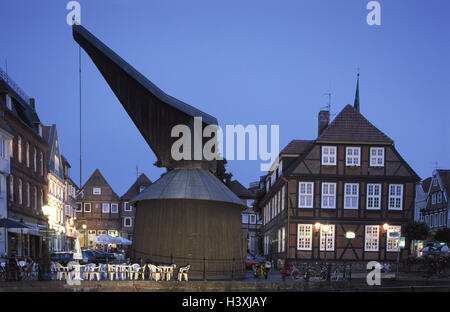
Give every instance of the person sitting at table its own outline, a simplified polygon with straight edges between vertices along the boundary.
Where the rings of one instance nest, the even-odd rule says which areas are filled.
[[[14,253],[10,258],[7,266],[8,274],[8,280],[12,280],[17,281],[19,280],[19,268],[18,261]]]

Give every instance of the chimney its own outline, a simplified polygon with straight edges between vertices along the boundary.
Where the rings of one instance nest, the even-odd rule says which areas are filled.
[[[320,136],[324,129],[328,126],[330,118],[330,112],[327,110],[323,110],[319,112],[318,119],[318,136]]]
[[[34,98],[30,98],[29,101],[29,103],[33,110],[35,111],[35,99]]]

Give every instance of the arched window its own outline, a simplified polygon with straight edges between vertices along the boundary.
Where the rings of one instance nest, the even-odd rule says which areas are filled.
[[[33,161],[34,167],[34,172],[37,172],[37,151],[35,147],[34,149],[34,159],[33,157],[34,163]]]
[[[44,153],[40,152],[40,173],[42,177],[44,173],[42,172],[44,171],[43,168],[44,164],[43,163],[43,154]]]
[[[19,200],[19,205],[22,205],[22,181],[23,180],[19,179],[18,184]]]
[[[19,135],[18,140],[18,162],[21,163],[22,161],[22,139]]]
[[[26,186],[27,203],[27,207],[31,207],[30,202],[31,202],[30,199],[30,185],[28,182]]]
[[[27,141],[26,146],[26,163],[27,167],[30,167],[30,163],[29,152],[30,147],[29,149],[29,144]]]
[[[37,210],[37,189],[34,185],[33,190],[33,206],[34,210]]]
[[[10,175],[9,179],[10,187],[10,202],[13,202],[14,200],[14,182],[13,175]]]
[[[43,191],[41,188],[40,193],[40,201],[41,209],[42,209],[44,201]]]

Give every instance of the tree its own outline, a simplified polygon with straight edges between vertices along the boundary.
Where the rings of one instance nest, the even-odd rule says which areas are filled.
[[[450,229],[448,228],[445,228],[437,230],[435,234],[434,235],[434,239],[440,242],[445,242],[446,244],[450,244]]]
[[[232,179],[233,174],[229,172],[228,173],[226,168],[227,162],[227,161],[225,158],[222,160],[217,160],[217,165],[216,174],[217,178],[223,182],[223,183],[229,187],[231,182],[231,177]]]
[[[428,237],[429,233],[429,229],[427,225],[425,223],[421,222],[408,222],[404,227],[403,231],[404,235],[409,241],[416,240],[424,240]]]

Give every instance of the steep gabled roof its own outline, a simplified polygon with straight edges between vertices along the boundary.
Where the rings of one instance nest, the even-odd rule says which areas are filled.
[[[54,124],[50,127],[43,127],[43,135],[45,128],[45,133],[44,137],[48,144],[47,155],[47,162],[48,170],[61,179],[64,180],[63,162],[61,158],[60,147],[57,131],[56,125]],[[59,163],[55,163],[55,157],[59,159]]]
[[[143,173],[138,178],[134,183],[128,190],[120,199],[123,200],[130,200],[136,196],[140,193],[140,187],[142,186],[146,187],[152,184],[151,180]]]
[[[353,142],[368,142],[389,144],[393,144],[393,140],[391,139],[372,124],[360,113],[356,109],[350,105],[346,105],[343,110],[339,113],[333,121],[319,136],[316,140],[317,142],[326,141]]]
[[[450,196],[450,170],[447,170],[439,169],[436,171],[438,171],[441,181],[445,190],[446,190],[447,196]]]
[[[425,193],[429,193],[428,192],[432,179],[433,178],[429,177],[428,178],[422,181],[422,188]]]
[[[103,200],[107,201],[112,200],[119,200],[119,196],[115,192],[101,173],[99,169],[96,169],[82,187],[80,192],[77,196],[77,199],[81,199],[80,195],[82,190],[83,191],[86,199],[97,200],[101,201]],[[92,192],[87,192],[87,189],[91,189],[95,187],[108,188],[111,192],[111,194],[105,193],[107,192],[102,191],[101,195],[92,195]]]
[[[240,198],[252,199],[254,198],[254,194],[242,185],[239,181],[235,180],[230,182],[230,190]]]
[[[312,140],[292,140],[289,144],[284,147],[280,154],[302,154],[312,145],[314,141]]]

